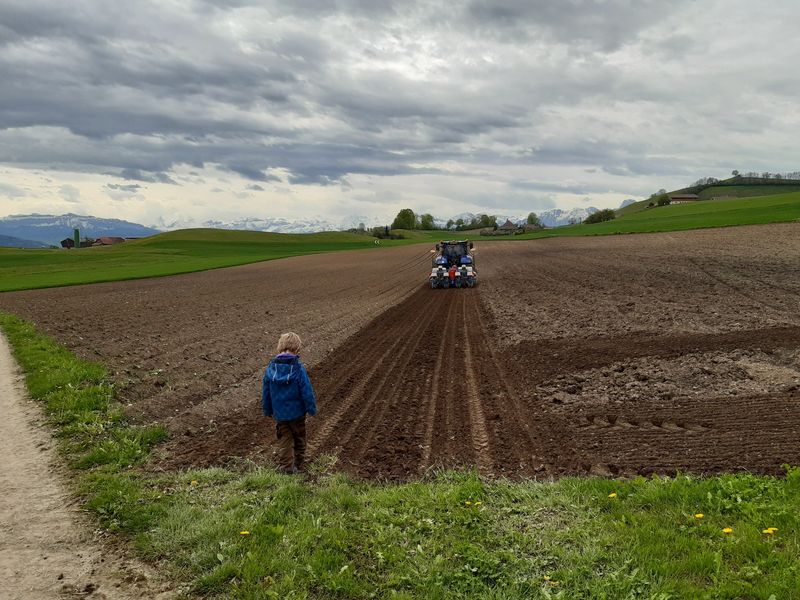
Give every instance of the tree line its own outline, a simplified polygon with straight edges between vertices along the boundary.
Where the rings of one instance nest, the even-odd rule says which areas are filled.
[[[434,230],[441,229],[458,231],[476,229],[498,229],[497,215],[481,214],[474,216],[468,220],[461,218],[448,220],[444,227],[437,226],[435,218],[429,213],[416,214],[410,207],[400,210],[391,225],[391,229],[420,230]],[[541,227],[541,222],[537,215],[531,211],[526,218],[526,224]]]

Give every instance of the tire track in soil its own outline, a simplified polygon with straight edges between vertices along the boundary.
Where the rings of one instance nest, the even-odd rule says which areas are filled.
[[[359,374],[353,370],[341,368],[337,362],[333,365],[326,363],[314,369],[311,374],[314,379],[322,382],[317,388],[317,395],[322,399],[320,403],[339,402],[332,415],[324,418],[324,422],[315,432],[315,438],[309,445],[309,452],[313,453],[324,444],[364,393],[366,389],[382,369],[386,369],[386,360],[394,360],[392,357],[404,343],[404,336],[396,336],[393,341],[388,336],[385,340],[392,343],[379,349],[369,345],[357,345],[355,351],[349,354],[347,360],[357,365],[368,365],[366,373]],[[421,323],[417,323],[417,327],[406,333],[412,336],[419,335]],[[343,347],[349,352],[350,340]],[[328,403],[324,407],[328,411]]]
[[[431,290],[425,287],[379,317],[345,343],[343,348],[372,348],[371,357],[333,355],[315,370],[320,393],[321,417],[308,429],[314,455],[329,453],[337,455],[341,468],[359,475],[405,480],[436,466],[476,466],[482,474],[491,474],[493,470],[492,441],[484,413],[484,395],[475,373],[486,347],[485,332],[479,323],[469,323],[479,304],[477,290]],[[365,375],[361,358],[376,363]],[[342,429],[341,424],[348,418],[353,419]],[[334,439],[330,434],[340,432]]]
[[[464,355],[466,387],[473,448],[476,458],[476,462],[479,472],[484,475],[492,473],[492,462],[488,455],[489,445],[488,432],[483,411],[480,392],[473,369],[473,348],[470,340],[472,327],[468,321],[466,305],[467,297],[462,295],[461,311],[463,331],[467,334],[464,337]]]
[[[421,475],[431,467],[431,454],[434,442],[434,435],[438,412],[442,409],[439,405],[446,391],[446,387],[442,379],[443,365],[448,361],[452,362],[452,358],[454,351],[452,340],[454,333],[454,303],[449,303],[444,324],[444,330],[449,338],[444,345],[444,355],[441,360],[437,360],[430,379],[431,396],[428,402],[425,418],[425,431],[422,443],[422,454],[420,460],[419,470]]]

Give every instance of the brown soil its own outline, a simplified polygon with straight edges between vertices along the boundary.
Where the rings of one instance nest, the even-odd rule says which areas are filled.
[[[172,432],[158,465],[167,468],[220,463],[232,457],[270,460],[274,428],[258,414],[260,377],[278,333],[292,328],[308,342],[303,355],[319,395],[320,415],[309,422],[310,455],[335,454],[340,468],[365,477],[412,478],[440,465],[473,465],[487,475],[512,477],[572,473],[622,474],[749,470],[776,474],[784,463],[800,464],[800,357],[800,314],[796,309],[800,292],[800,224],[790,224],[650,235],[476,243],[482,285],[475,289],[431,290],[423,286],[430,250],[421,247],[304,257],[169,278],[0,295],[0,307],[31,319],[81,355],[102,360],[113,370],[130,414],[140,420],[165,422]]]

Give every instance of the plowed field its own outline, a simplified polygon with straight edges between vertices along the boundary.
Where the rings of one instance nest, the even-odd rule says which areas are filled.
[[[166,422],[172,434],[155,466],[169,468],[221,463],[237,457],[270,461],[274,436],[272,424],[260,416],[259,380],[278,334],[294,329],[307,341],[303,353],[319,397],[320,415],[309,421],[310,456],[335,455],[337,468],[365,477],[409,479],[439,466],[473,466],[486,475],[516,477],[573,473],[624,474],[749,470],[776,474],[784,463],[800,465],[800,224],[789,224],[650,235],[476,243],[481,285],[476,289],[430,290],[423,284],[430,255],[424,246],[297,258],[167,278],[1,294],[0,307],[32,320],[82,356],[100,360],[111,368],[130,416],[143,422]]]

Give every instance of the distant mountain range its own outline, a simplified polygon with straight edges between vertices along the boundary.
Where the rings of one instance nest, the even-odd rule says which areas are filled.
[[[5,235],[0,235],[0,247],[23,248],[45,248],[49,247],[49,244],[33,240],[22,239],[17,237]]]
[[[158,229],[118,219],[108,219],[72,214],[61,215],[42,215],[38,214],[22,215],[12,215],[0,219],[0,235],[13,237],[41,243],[48,245],[59,245],[61,240],[73,236],[73,229],[78,228],[82,237],[116,236],[121,237],[144,237],[160,233]]]
[[[600,209],[593,207],[575,208],[567,210],[561,209],[552,209],[536,212],[536,214],[543,225],[547,227],[556,227],[581,222],[587,217]],[[524,224],[527,219],[527,214],[524,216],[518,216],[496,215],[498,225],[502,225],[507,220],[517,224]],[[462,213],[451,218],[454,222],[460,218],[467,222],[477,217],[477,214],[469,213]]]
[[[386,224],[375,217],[359,216],[348,217],[337,223],[321,218],[291,220],[283,218],[266,218],[250,217],[229,221],[211,220],[200,223],[192,220],[168,222],[162,221],[152,227],[118,219],[109,219],[69,213],[64,215],[43,215],[39,214],[15,215],[0,218],[0,244],[15,247],[45,247],[49,245],[59,245],[61,240],[73,236],[73,229],[78,228],[82,237],[116,236],[121,237],[145,237],[169,230],[202,227],[223,229],[285,233],[305,233],[344,230],[358,227],[362,223],[368,228]],[[553,209],[537,212],[542,224],[548,227],[556,227],[582,221],[598,209],[593,207],[568,209]],[[524,223],[527,216],[515,216],[497,215],[498,224],[502,224],[507,219],[520,224]],[[455,221],[460,218],[467,222],[478,215],[471,213],[462,213],[451,218]],[[435,223],[443,228],[448,221],[436,218]],[[633,201],[626,200],[623,207]]]

